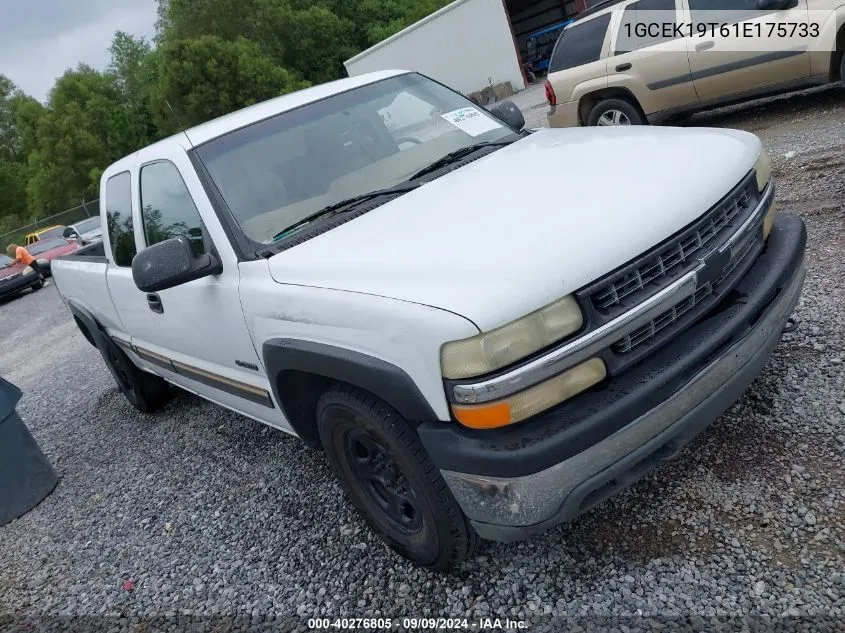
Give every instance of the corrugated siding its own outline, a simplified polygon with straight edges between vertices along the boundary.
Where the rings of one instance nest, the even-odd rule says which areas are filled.
[[[502,0],[458,0],[444,8],[345,62],[349,76],[355,76],[379,70],[402,69],[418,71],[464,93],[480,90],[491,84],[510,81],[516,91],[525,87],[508,20]]]

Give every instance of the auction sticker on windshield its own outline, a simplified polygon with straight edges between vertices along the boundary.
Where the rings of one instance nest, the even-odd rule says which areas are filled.
[[[483,115],[480,111],[473,107],[465,107],[441,115],[442,118],[471,136],[476,137],[492,130],[504,127],[488,116]]]

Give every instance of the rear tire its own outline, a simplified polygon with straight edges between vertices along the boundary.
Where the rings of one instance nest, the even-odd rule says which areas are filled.
[[[372,529],[395,551],[419,565],[436,570],[442,570],[470,556],[477,546],[478,536],[470,525],[439,472],[426,453],[414,431],[402,417],[387,404],[368,393],[346,385],[334,385],[319,398],[316,411],[318,433],[332,467],[346,494]]]
[[[121,348],[108,337],[103,336],[99,349],[120,390],[134,407],[144,413],[149,413],[164,407],[172,396],[169,384],[159,377],[143,371],[136,366]]]
[[[842,83],[845,84],[845,51],[843,51],[840,56],[839,73],[839,78]]]
[[[620,98],[611,98],[599,101],[591,110],[588,116],[587,123],[588,126],[623,125],[644,125],[646,122],[638,107],[627,100]]]

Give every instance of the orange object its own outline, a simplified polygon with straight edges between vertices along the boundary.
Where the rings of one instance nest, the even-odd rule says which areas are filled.
[[[35,259],[27,250],[27,249],[21,246],[18,246],[15,252],[15,259],[20,262],[27,266],[31,265]]]
[[[477,429],[489,429],[496,428],[510,424],[511,420],[510,406],[505,402],[500,402],[487,405],[477,405],[467,406],[453,405],[452,410],[457,420],[465,426]]]

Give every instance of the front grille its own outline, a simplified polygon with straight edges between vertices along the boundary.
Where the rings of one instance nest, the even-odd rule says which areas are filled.
[[[638,346],[652,341],[659,332],[677,323],[696,306],[716,292],[719,286],[738,266],[755,246],[763,239],[759,236],[754,239],[749,239],[742,249],[727,266],[720,277],[714,283],[708,282],[697,289],[693,295],[683,300],[662,314],[636,330],[611,346],[612,350],[618,354],[625,354],[630,352]]]
[[[725,241],[749,215],[759,201],[754,171],[726,197],[699,220],[676,236],[604,280],[588,294],[593,305],[600,314],[622,312],[624,307],[639,303],[668,283],[669,279],[691,268],[697,259]]]

